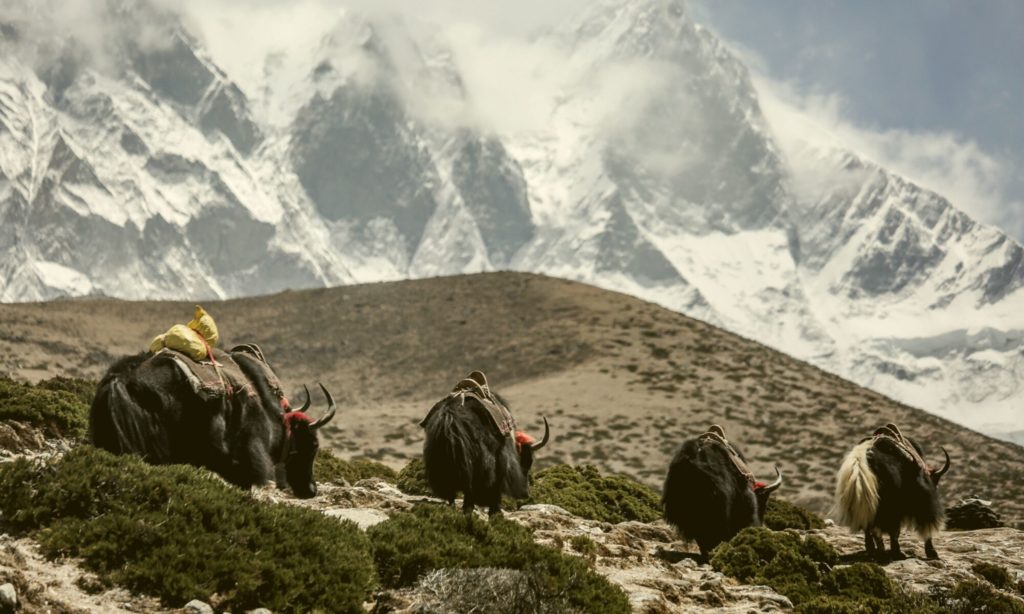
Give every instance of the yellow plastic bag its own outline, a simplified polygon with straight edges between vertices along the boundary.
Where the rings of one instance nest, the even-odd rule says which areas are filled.
[[[183,353],[197,361],[209,359],[209,349],[216,345],[219,340],[219,334],[213,318],[197,304],[193,320],[186,325],[179,324],[173,326],[165,333],[154,338],[149,347],[149,352],[156,352],[166,347]]]
[[[211,348],[217,345],[219,338],[218,330],[214,320],[201,306],[196,305],[193,319],[186,325],[191,329],[199,333],[206,341]]]

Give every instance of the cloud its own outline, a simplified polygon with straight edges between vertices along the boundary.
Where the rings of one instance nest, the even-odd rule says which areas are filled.
[[[1011,223],[1024,209],[1024,202],[1012,196],[1013,165],[1010,159],[983,150],[976,142],[951,132],[914,132],[906,130],[879,130],[859,125],[846,117],[843,100],[839,95],[802,90],[790,84],[755,75],[754,80],[763,111],[777,142],[792,165],[797,189],[800,196],[811,200],[824,190],[835,186],[828,183],[835,180],[835,173],[822,174],[822,152],[848,150],[947,198],[955,206],[980,221],[1018,233],[1022,230]],[[852,174],[846,178],[853,182],[859,178]]]

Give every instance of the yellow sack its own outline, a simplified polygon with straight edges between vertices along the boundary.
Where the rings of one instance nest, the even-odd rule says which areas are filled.
[[[154,354],[165,347],[165,341],[166,333],[157,336],[153,340],[149,346],[149,352]]]
[[[173,326],[165,333],[154,338],[149,347],[149,352],[156,352],[166,347],[186,354],[194,360],[199,361],[208,359],[208,349],[214,347],[219,340],[219,335],[214,319],[197,304],[194,318],[186,325],[179,324]]]
[[[189,356],[194,360],[199,361],[207,359],[207,346],[204,342],[202,337],[195,331],[185,325],[178,324],[171,327],[164,337],[164,347],[181,352]]]
[[[191,329],[199,333],[204,338],[211,348],[217,345],[219,338],[218,330],[214,320],[201,306],[196,305],[193,319],[186,325]]]

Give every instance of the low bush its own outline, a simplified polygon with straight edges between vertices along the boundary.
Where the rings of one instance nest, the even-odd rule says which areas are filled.
[[[584,560],[535,543],[529,530],[500,516],[485,520],[438,505],[421,505],[408,512],[400,513],[368,530],[381,583],[388,588],[410,587],[425,573],[438,569],[504,568],[522,571],[527,575],[532,592],[541,596],[541,600],[555,611],[606,612],[629,612],[629,603],[622,590],[591,570]]]
[[[360,612],[375,583],[369,541],[353,523],[340,523],[308,509],[285,505],[260,505],[243,491],[228,485],[204,470],[186,466],[149,466],[133,456],[118,457],[83,444],[50,464],[22,460],[0,466],[0,511],[6,524],[17,531],[32,533],[49,557],[75,556],[106,585],[114,584],[157,597],[172,608],[197,598],[212,602],[217,609],[246,610],[262,606],[277,611],[307,611],[319,608],[334,611]]]
[[[1024,614],[1024,602],[996,590],[986,583],[970,580],[959,583],[950,590],[936,590],[932,594],[916,593],[904,590],[890,579],[883,568],[873,563],[859,563],[837,566],[838,554],[829,544],[813,536],[804,537],[792,532],[774,532],[765,528],[747,528],[728,542],[720,545],[712,552],[711,563],[714,568],[745,583],[768,585],[789,598],[799,614],[964,614],[976,612],[1004,612],[1010,614]],[[1011,583],[1008,572],[997,565],[975,564],[974,571],[997,586],[1009,587]]]
[[[0,420],[13,420],[27,423],[38,428],[48,437],[61,437],[75,439],[83,438],[87,431],[89,409],[94,386],[82,380],[73,380],[65,378],[57,378],[35,385],[17,382],[7,378],[0,378]]]
[[[959,583],[948,593],[942,596],[940,600],[943,611],[952,614],[973,614],[979,612],[1009,614],[1024,614],[1024,602],[1008,595],[1001,593],[985,583],[973,580],[966,580]]]
[[[580,517],[612,523],[634,520],[644,522],[650,522],[662,517],[660,497],[656,491],[625,476],[603,476],[592,465],[557,465],[538,472],[532,476],[530,488],[530,499],[524,503],[542,503],[556,505]]]
[[[397,478],[397,473],[389,467],[379,462],[368,459],[357,458],[346,461],[339,458],[330,451],[321,449],[317,455],[314,467],[314,479],[318,482],[346,482],[352,485],[360,480],[377,477],[394,483]]]
[[[803,530],[824,528],[825,524],[823,519],[816,514],[798,506],[776,498],[770,498],[765,512],[764,525],[773,530],[796,529]]]
[[[86,407],[91,406],[98,384],[96,381],[60,376],[55,377],[39,382],[36,387],[52,391],[65,392],[75,395]]]
[[[1012,578],[1009,572],[1005,567],[985,562],[979,562],[972,565],[972,571],[977,575],[986,580],[996,587],[1002,589],[1010,588],[1012,582]]]
[[[432,496],[433,493],[426,478],[425,470],[425,466],[422,458],[415,458],[408,463],[398,473],[396,481],[396,486],[404,493],[412,495],[419,495]]]
[[[846,566],[835,566],[839,555],[829,544],[814,536],[803,537],[793,532],[777,532],[764,528],[749,528],[742,531],[729,542],[720,545],[712,552],[711,563],[714,568],[747,583],[768,585],[788,597],[802,614],[831,614],[892,612],[923,613],[937,612],[933,603],[926,597],[907,593],[895,586],[880,566],[870,563],[858,563]]]

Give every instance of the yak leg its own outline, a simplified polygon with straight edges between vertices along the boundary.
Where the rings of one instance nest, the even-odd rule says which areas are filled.
[[[939,558],[936,550],[934,547],[931,536],[925,540],[925,548],[926,558],[934,560]]]
[[[889,532],[890,542],[890,560],[902,560],[906,558],[906,555],[902,552],[898,541],[900,532],[900,528],[897,528],[893,531]]]
[[[877,556],[878,546],[871,529],[867,529],[864,531],[865,545],[865,549],[868,556]]]
[[[488,512],[489,516],[502,515],[501,502],[501,491],[499,490],[492,494],[489,498]]]
[[[470,514],[474,511],[474,503],[470,493],[465,493],[464,498],[462,509],[463,513]]]
[[[876,529],[872,528],[865,531],[865,545],[867,553],[869,556],[879,561],[884,561],[886,555],[884,543],[880,534]]]

